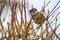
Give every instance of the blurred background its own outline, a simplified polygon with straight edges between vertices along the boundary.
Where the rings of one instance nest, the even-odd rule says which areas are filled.
[[[2,9],[2,12],[0,14],[1,14],[0,21],[0,36],[1,34],[0,39],[2,40],[6,39],[7,40],[60,40],[60,30],[59,32],[60,26],[60,0],[7,0],[0,1],[0,4],[2,4],[2,6],[4,5],[1,3],[4,3],[2,2],[5,1],[5,3],[3,9],[1,7],[0,9]],[[30,16],[29,10],[32,10],[30,9],[35,8],[39,11],[41,11],[43,8],[44,6],[45,8],[43,9],[45,9],[45,13],[43,14],[46,18],[48,16],[49,17],[47,22],[46,20],[42,25],[40,28],[39,25],[35,24],[33,20],[31,18],[31,14]],[[47,6],[45,7],[45,6],[47,3]]]

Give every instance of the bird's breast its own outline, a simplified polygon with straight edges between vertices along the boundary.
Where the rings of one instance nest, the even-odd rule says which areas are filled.
[[[32,17],[34,22],[37,24],[41,24],[44,23],[45,18],[44,15],[40,14],[36,13],[38,14],[33,15],[33,17]]]

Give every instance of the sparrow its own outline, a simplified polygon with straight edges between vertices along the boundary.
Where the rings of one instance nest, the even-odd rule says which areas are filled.
[[[44,15],[43,16],[44,10],[41,10],[40,12],[35,8],[31,8],[33,9],[29,10],[29,14],[30,13],[32,18],[34,22],[34,23],[42,25],[46,19]]]

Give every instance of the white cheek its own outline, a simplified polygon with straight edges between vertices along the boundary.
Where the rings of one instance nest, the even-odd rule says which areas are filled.
[[[36,13],[31,12],[31,15],[35,15]]]

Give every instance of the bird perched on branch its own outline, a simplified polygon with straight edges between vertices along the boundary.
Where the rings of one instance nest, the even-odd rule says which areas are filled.
[[[44,9],[43,8],[40,12],[35,8],[31,8],[33,9],[29,10],[30,15],[31,14],[33,21],[37,24],[43,25],[41,24],[43,24],[45,20],[47,20],[43,14],[44,13]]]

